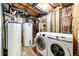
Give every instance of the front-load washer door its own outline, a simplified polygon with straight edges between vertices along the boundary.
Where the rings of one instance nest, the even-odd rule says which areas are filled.
[[[52,41],[51,43],[50,41],[50,47],[48,49],[48,55],[51,56],[70,56],[70,54],[66,46],[65,47],[65,43],[64,45],[63,42],[56,41]]]
[[[41,37],[38,37],[36,40],[36,44],[37,48],[41,51],[45,50],[46,46],[45,40]]]

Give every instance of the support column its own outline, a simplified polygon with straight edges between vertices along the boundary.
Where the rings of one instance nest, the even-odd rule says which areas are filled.
[[[73,54],[76,56],[78,52],[78,28],[79,24],[78,26],[79,18],[79,4],[77,2],[75,5],[74,3],[73,10],[73,16],[72,25],[73,37]]]

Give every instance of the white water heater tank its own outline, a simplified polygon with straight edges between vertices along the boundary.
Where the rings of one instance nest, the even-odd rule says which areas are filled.
[[[30,47],[32,44],[32,38],[33,40],[32,31],[32,24],[30,23],[24,23],[23,26],[23,43],[25,47]]]
[[[19,23],[9,22],[8,25],[8,34],[7,32],[8,38],[8,43],[7,41],[8,45],[8,56],[21,56],[21,24]]]

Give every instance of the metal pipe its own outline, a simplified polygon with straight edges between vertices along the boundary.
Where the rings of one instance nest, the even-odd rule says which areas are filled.
[[[2,13],[10,17],[16,17],[14,15],[4,12]]]

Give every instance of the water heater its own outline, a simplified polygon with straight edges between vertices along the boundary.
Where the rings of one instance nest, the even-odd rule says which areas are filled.
[[[20,23],[12,22],[8,22],[8,33],[7,31],[8,38],[7,36],[8,43],[7,41],[8,45],[8,56],[20,56],[21,54],[21,24]]]
[[[32,31],[32,24],[30,23],[24,23],[23,26],[23,43],[25,47],[30,47],[32,44],[32,38],[33,40]]]

